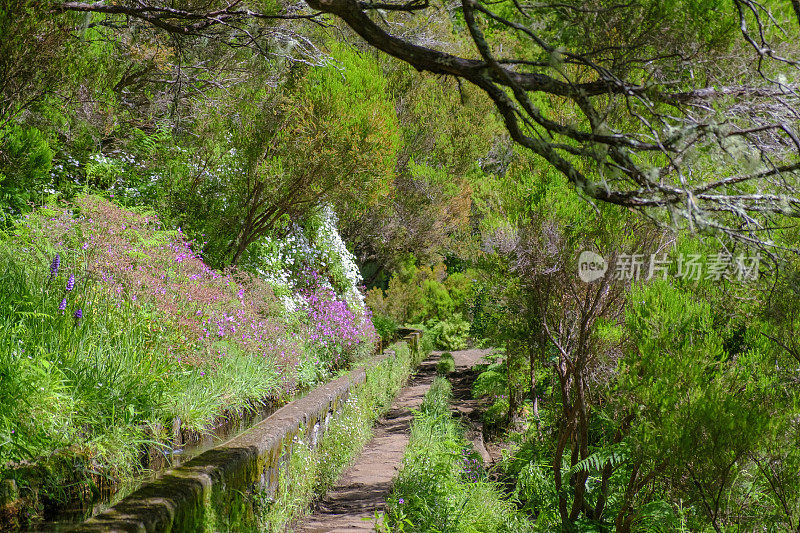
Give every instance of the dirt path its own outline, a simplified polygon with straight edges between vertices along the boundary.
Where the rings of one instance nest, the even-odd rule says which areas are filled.
[[[298,533],[374,531],[374,513],[384,512],[384,502],[390,491],[392,481],[401,465],[403,454],[409,439],[410,423],[413,417],[410,410],[420,407],[423,398],[435,376],[435,365],[440,352],[435,352],[433,356],[422,364],[417,374],[396,398],[389,411],[376,425],[374,436],[351,467],[346,470],[333,489],[313,508],[313,513],[291,529]],[[452,352],[456,363],[456,373],[463,372],[479,361],[489,351],[485,350],[465,350]]]
[[[465,437],[472,442],[474,448],[482,457],[484,464],[488,466],[492,463],[492,458],[485,444],[483,434],[483,426],[481,418],[480,400],[472,399],[472,388],[478,373],[469,366],[457,367],[456,371],[448,376],[452,386],[452,398],[451,409],[454,414],[458,414],[466,430]],[[484,350],[484,354],[489,352]]]

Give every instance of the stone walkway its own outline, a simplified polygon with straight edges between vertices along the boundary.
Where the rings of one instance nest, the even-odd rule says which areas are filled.
[[[435,365],[438,359],[438,351],[434,356],[422,363],[417,374],[400,393],[385,416],[381,418],[375,428],[374,436],[351,467],[345,471],[333,489],[315,506],[311,515],[294,526],[291,531],[302,533],[375,531],[375,514],[384,512],[384,503],[391,489],[391,484],[402,462],[402,458],[409,439],[410,425],[413,416],[410,409],[418,409],[435,375]],[[457,371],[464,371],[478,362],[489,350],[465,350],[453,352]]]

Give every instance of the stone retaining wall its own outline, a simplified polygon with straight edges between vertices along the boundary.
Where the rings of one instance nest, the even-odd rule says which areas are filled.
[[[366,380],[366,367],[359,367],[343,377],[317,388],[304,397],[289,403],[267,418],[233,439],[200,455],[181,466],[167,471],[157,480],[145,485],[109,509],[71,530],[78,533],[100,532],[197,532],[206,530],[208,525],[216,522],[214,516],[216,512],[237,513],[252,513],[252,506],[243,504],[253,493],[262,492],[274,497],[282,470],[289,461],[293,441],[297,438],[314,448],[332,418],[336,416],[352,389]],[[411,331],[403,339],[414,352],[419,349],[420,331]],[[225,516],[225,523],[252,523],[252,517]],[[394,356],[388,349],[382,354],[382,358]]]

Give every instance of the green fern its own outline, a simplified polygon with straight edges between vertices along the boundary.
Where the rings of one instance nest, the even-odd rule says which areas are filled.
[[[591,472],[600,471],[609,462],[612,468],[624,463],[629,457],[629,451],[626,445],[621,443],[597,451],[589,456],[573,465],[569,471],[570,476],[580,471],[586,471]]]

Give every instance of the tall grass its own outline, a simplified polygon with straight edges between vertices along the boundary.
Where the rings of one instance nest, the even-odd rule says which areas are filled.
[[[51,276],[46,263],[20,260],[19,250],[12,250],[7,243],[0,243],[0,355],[0,464],[10,461],[28,460],[67,445],[94,448],[95,459],[102,463],[114,462],[121,470],[131,466],[133,458],[127,457],[121,463],[103,456],[113,446],[108,439],[121,439],[128,443],[140,434],[139,425],[162,414],[168,376],[165,361],[154,356],[161,341],[152,331],[146,319],[125,306],[107,308],[101,313],[87,313],[79,319],[74,316],[76,310],[86,308],[96,295],[84,290],[76,300],[74,311],[58,311],[64,293],[62,276]],[[106,431],[112,427],[118,428],[113,432]]]
[[[413,421],[410,441],[405,454],[402,467],[387,503],[389,527],[399,531],[408,531],[453,533],[487,531],[498,532],[530,531],[531,524],[504,495],[499,486],[487,479],[480,463],[480,459],[464,436],[464,428],[451,415],[449,406],[452,396],[449,381],[437,376]]]

